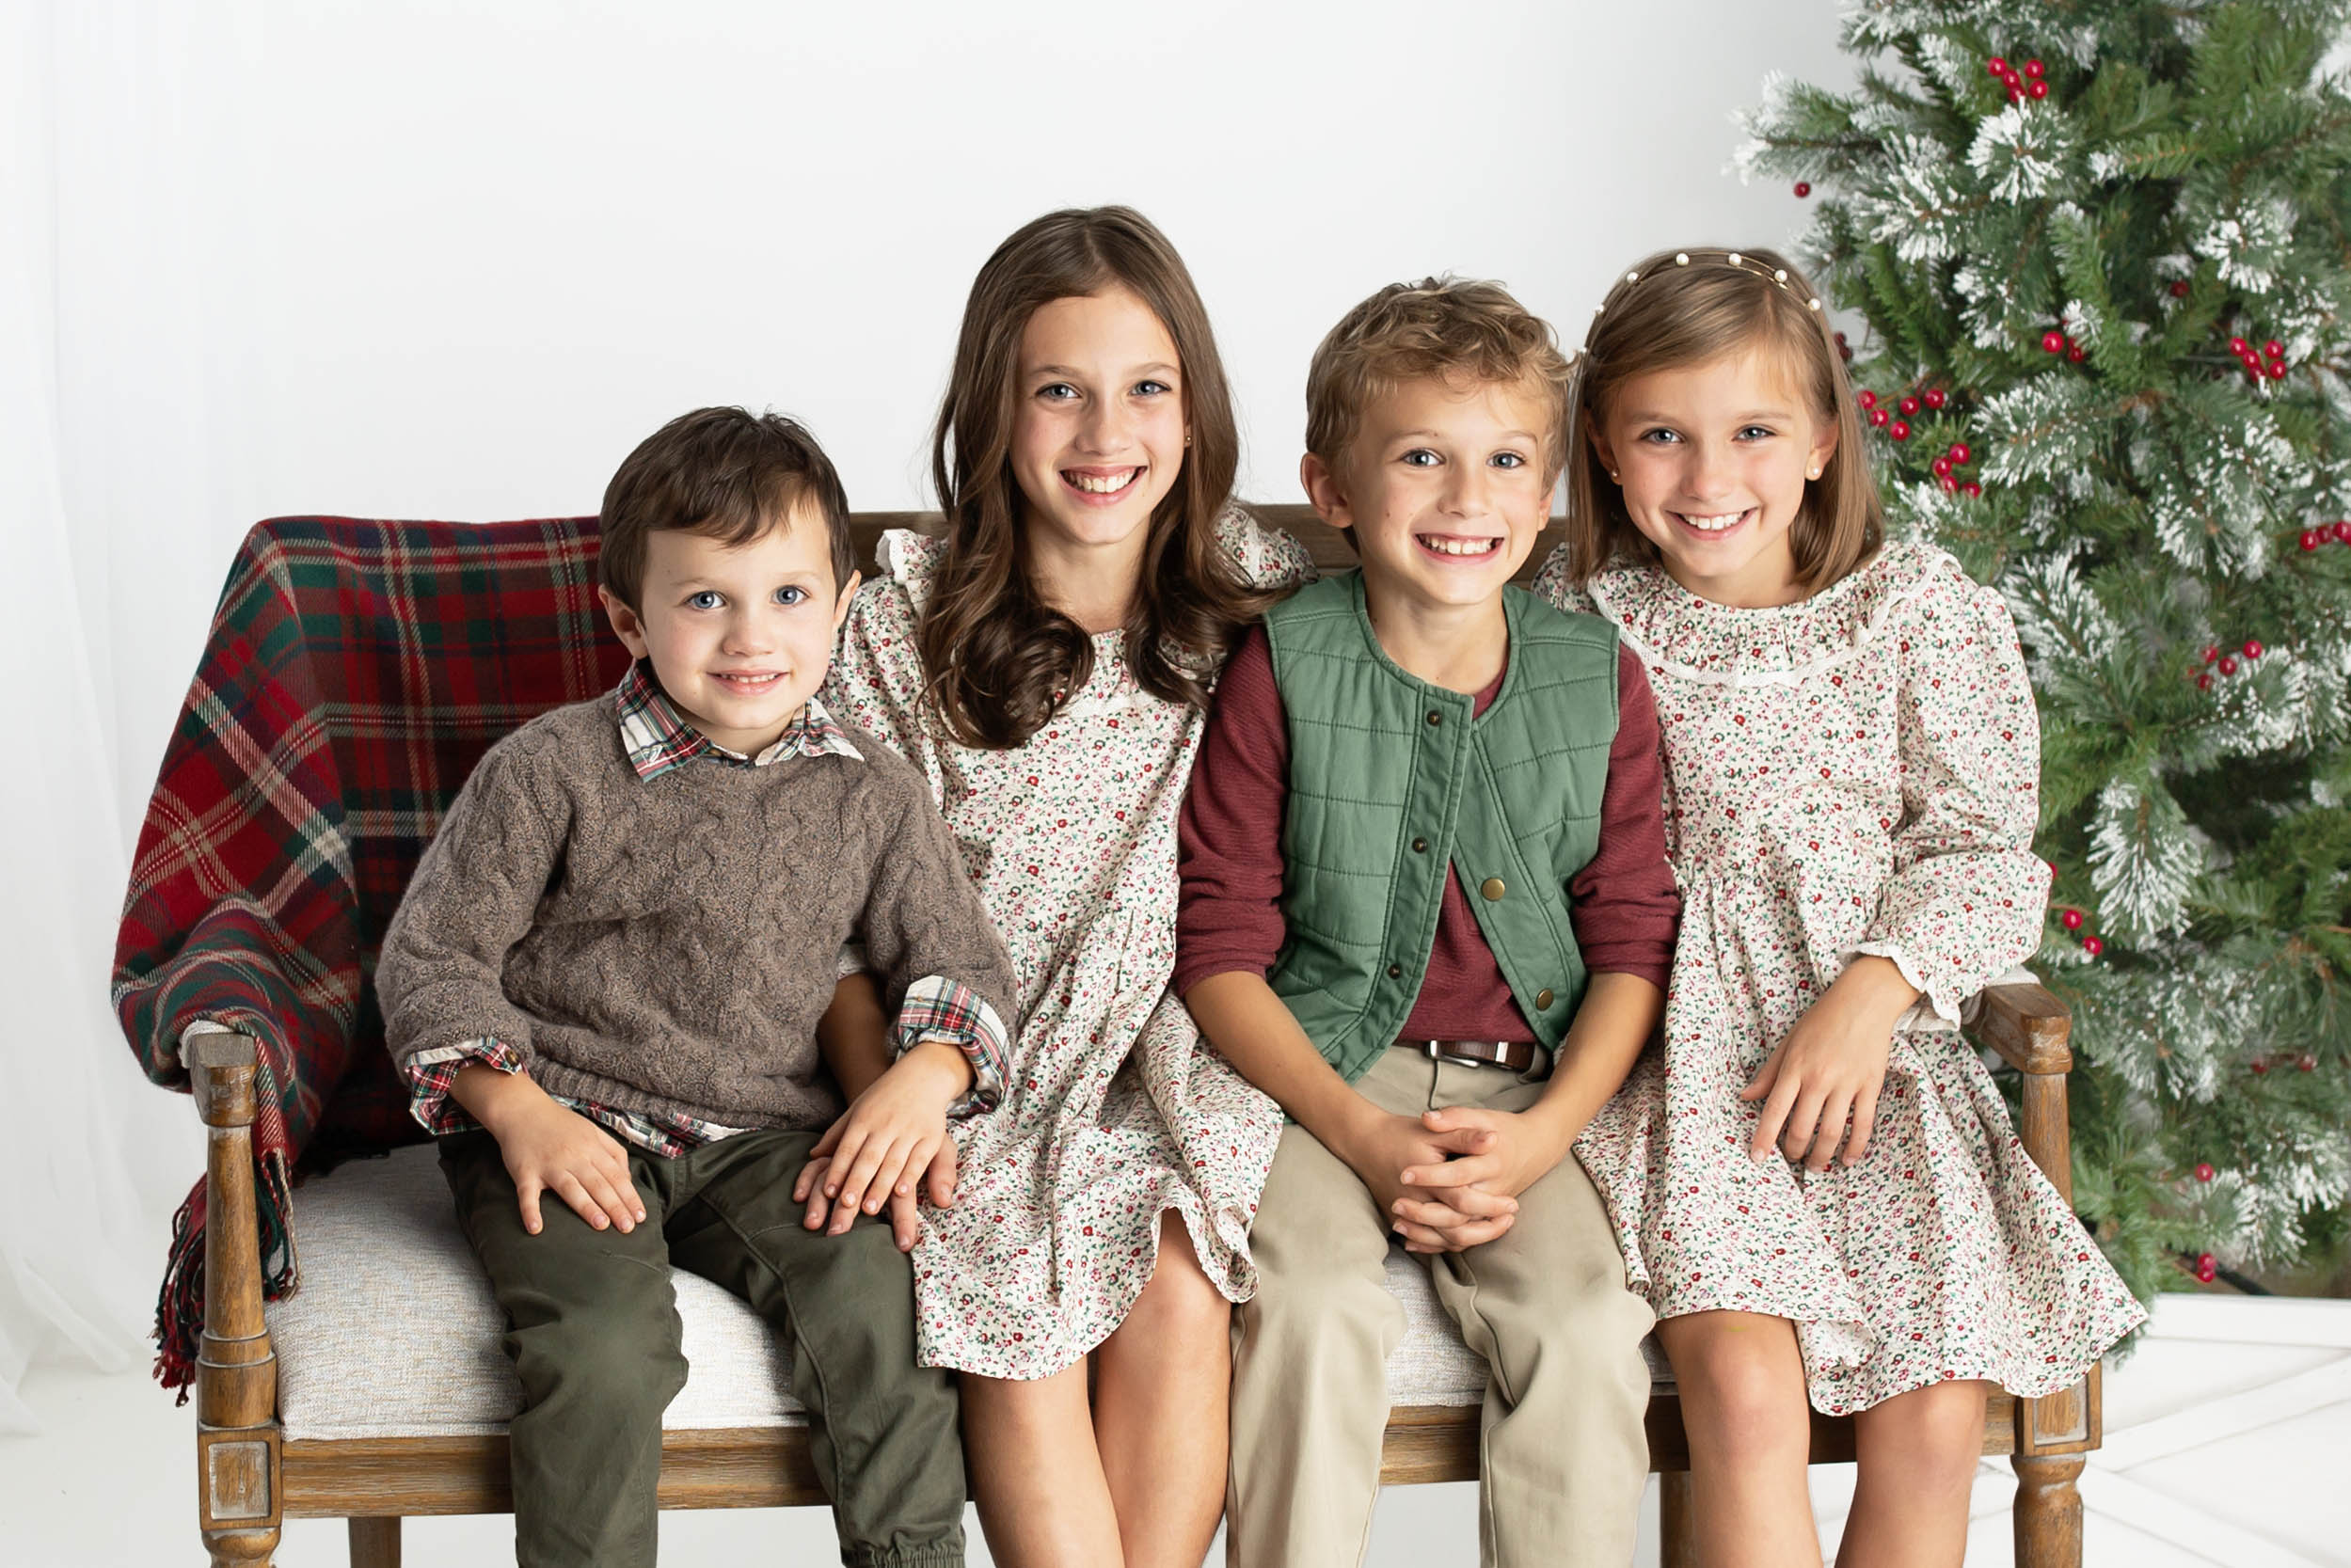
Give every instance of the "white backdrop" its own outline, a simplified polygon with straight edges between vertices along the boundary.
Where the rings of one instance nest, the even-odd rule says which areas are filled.
[[[1734,109],[1755,101],[1767,71],[1845,83],[1829,0],[1791,8],[1735,0],[1550,3],[1213,0],[1147,7],[900,0],[889,5],[331,2],[327,0],[0,0],[0,491],[24,753],[3,770],[8,896],[0,942],[16,1024],[0,1032],[0,1068],[16,1101],[0,1238],[0,1425],[28,1355],[135,1355],[159,1267],[163,1206],[200,1167],[188,1105],[139,1084],[103,1006],[106,960],[130,842],[235,540],[258,516],[305,512],[480,519],[589,512],[626,449],[669,416],[700,403],[775,405],[807,420],[837,458],[856,507],[924,506],[924,444],[969,277],[1002,235],[1049,206],[1126,200],[1156,219],[1184,253],[1208,302],[1243,409],[1245,499],[1295,499],[1304,370],[1312,342],[1347,305],[1384,281],[1441,269],[1501,277],[1575,341],[1612,271],[1661,244],[1784,244],[1803,214],[1787,188],[1745,189],[1725,174]]]

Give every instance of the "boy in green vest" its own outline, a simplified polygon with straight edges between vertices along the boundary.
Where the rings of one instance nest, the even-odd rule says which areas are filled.
[[[1622,1258],[1598,1197],[1569,1147],[1620,1084],[1660,1020],[1679,905],[1664,853],[1657,722],[1645,676],[1605,621],[1561,613],[1510,583],[1543,531],[1565,451],[1570,372],[1547,325],[1492,283],[1436,279],[1384,289],[1348,313],[1319,346],[1310,374],[1304,485],[1321,517],[1348,535],[1362,569],[1324,578],[1269,612],[1224,673],[1184,806],[1177,986],[1212,1043],[1289,1113],[1251,1235],[1260,1289],[1236,1317],[1227,1541],[1236,1568],[1345,1568],[1360,1560],[1378,1488],[1390,1357],[1405,1320],[1383,1277],[1392,1238],[1427,1264],[1439,1302],[1490,1369],[1483,1438],[1482,1561],[1509,1568],[1628,1562],[1644,1478],[1647,1307],[1626,1289]]]

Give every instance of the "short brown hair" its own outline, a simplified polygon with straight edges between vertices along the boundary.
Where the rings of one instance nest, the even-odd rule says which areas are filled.
[[[1618,276],[1589,329],[1578,370],[1578,392],[1571,417],[1566,525],[1567,574],[1580,586],[1618,555],[1655,564],[1659,552],[1634,525],[1591,436],[1604,427],[1625,383],[1640,375],[1695,365],[1758,348],[1776,354],[1819,418],[1835,423],[1838,441],[1819,479],[1811,481],[1788,537],[1799,581],[1812,592],[1835,582],[1875,555],[1884,541],[1883,511],[1866,460],[1862,419],[1832,335],[1828,305],[1793,263],[1771,249],[1731,251],[1712,247],[1654,253]]]
[[[1208,316],[1188,271],[1167,236],[1135,209],[1116,205],[1049,212],[1010,234],[981,266],[967,298],[948,387],[934,427],[931,471],[945,522],[946,545],[919,628],[919,651],[940,715],[952,739],[973,748],[1008,749],[1021,745],[1084,685],[1093,669],[1093,639],[1075,621],[1045,602],[1031,579],[1023,520],[1025,504],[1011,465],[1021,342],[1032,314],[1056,300],[1129,289],[1150,308],[1175,344],[1189,441],[1178,477],[1149,520],[1140,574],[1124,629],[1125,655],[1140,687],[1156,696],[1205,710],[1214,673],[1271,599],[1250,587],[1219,543],[1216,522],[1230,497],[1239,455],[1238,427]]]
[[[847,583],[854,565],[846,496],[833,463],[803,425],[773,411],[755,416],[739,406],[699,408],[672,420],[632,451],[607,486],[600,512],[599,578],[603,586],[633,610],[638,608],[649,533],[664,531],[686,531],[720,540],[731,547],[748,545],[777,526],[786,526],[798,508],[813,504],[821,514],[828,531],[834,592]]]
[[[1373,401],[1406,382],[1431,377],[1537,388],[1548,406],[1544,444],[1546,476],[1555,477],[1565,451],[1567,413],[1572,394],[1572,372],[1549,324],[1530,312],[1498,282],[1441,277],[1387,286],[1353,308],[1324,338],[1313,355],[1307,380],[1307,449],[1335,470]]]

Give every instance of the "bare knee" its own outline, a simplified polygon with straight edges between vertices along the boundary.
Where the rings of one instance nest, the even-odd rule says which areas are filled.
[[[1982,1449],[1988,1386],[1982,1382],[1961,1380],[1933,1385],[1892,1398],[1860,1414],[1856,1423],[1857,1442],[1865,1467],[1911,1490],[1965,1489],[1971,1484]]]
[[[1231,1306],[1199,1260],[1181,1213],[1171,1209],[1161,1215],[1158,1255],[1155,1269],[1130,1312],[1127,1322],[1148,1323],[1153,1336],[1225,1336],[1230,1330]]]
[[[1672,1320],[1660,1327],[1686,1413],[1731,1462],[1806,1454],[1809,1449],[1810,1421],[1801,1359],[1786,1321],[1743,1314],[1698,1314],[1713,1321]]]

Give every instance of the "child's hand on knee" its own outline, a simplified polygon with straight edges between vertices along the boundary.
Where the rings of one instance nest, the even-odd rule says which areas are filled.
[[[835,1235],[847,1232],[861,1212],[877,1215],[887,1206],[900,1250],[911,1249],[921,1232],[917,1210],[920,1183],[944,1206],[952,1200],[955,1171],[945,1112],[971,1085],[969,1061],[955,1046],[929,1041],[911,1049],[864,1092],[818,1141],[794,1187],[794,1199],[807,1204],[802,1225]],[[938,1157],[943,1149],[949,1151],[943,1170]]]
[[[1856,959],[1799,1020],[1739,1096],[1742,1101],[1764,1101],[1751,1146],[1751,1157],[1760,1162],[1777,1141],[1788,1160],[1803,1159],[1810,1171],[1823,1171],[1840,1152],[1848,1166],[1859,1161],[1867,1151],[1888,1060],[1894,1026],[1918,995],[1889,959],[1866,955]]]
[[[516,1189],[525,1229],[535,1236],[543,1227],[541,1203],[544,1194],[554,1193],[595,1229],[614,1227],[627,1234],[646,1214],[634,1187],[625,1148],[615,1137],[583,1116],[541,1094],[535,1102],[517,1106],[492,1130]]]

